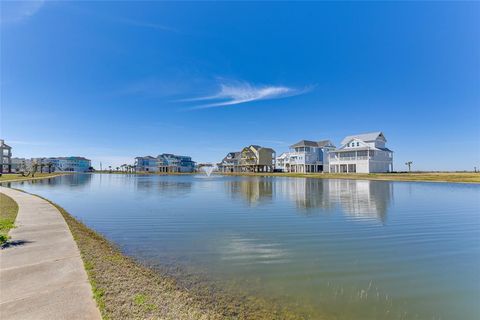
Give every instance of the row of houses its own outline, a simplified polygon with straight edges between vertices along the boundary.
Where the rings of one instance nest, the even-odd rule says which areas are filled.
[[[83,157],[75,156],[70,157],[46,157],[26,159],[27,158],[11,158],[11,172],[31,171],[34,166],[37,166],[37,172],[87,172],[92,170],[91,164],[91,160]]]
[[[387,141],[382,131],[348,136],[341,141],[341,146],[337,148],[330,140],[313,141],[307,140],[302,140],[290,146],[289,151],[283,153],[277,157],[274,150],[256,145],[248,146],[237,152],[231,152],[217,165],[219,172],[270,172],[275,171],[305,173],[327,172],[332,173],[380,173],[393,171],[393,151],[385,146]]]
[[[382,132],[373,132],[345,137],[338,148],[329,140],[312,141],[308,140],[302,140],[290,146],[288,151],[277,156],[274,149],[257,145],[252,145],[245,147],[240,151],[230,152],[217,165],[218,171],[226,173],[245,172],[271,172],[278,171],[282,172],[313,173],[325,172],[334,173],[374,173],[389,172],[393,171],[393,151],[386,147],[387,140]],[[86,172],[91,170],[91,161],[83,157],[59,157],[26,159],[22,158],[12,158],[11,148],[0,139],[0,172],[8,172],[29,171],[34,164],[39,165],[40,170],[51,172],[58,171]],[[191,157],[164,153],[154,157],[150,156],[136,157],[134,167],[137,172],[187,173],[196,171],[196,164]]]
[[[4,140],[0,138],[0,173],[9,173],[31,171],[35,165],[38,172],[53,172],[57,171],[66,172],[86,172],[92,169],[90,160],[83,157],[74,156],[68,157],[53,157],[31,158],[29,159],[12,157],[12,147],[6,144]]]
[[[164,153],[154,157],[150,156],[138,157],[135,158],[135,166],[136,171],[145,172],[154,172],[177,173],[184,173],[193,172],[195,169],[195,163],[191,157]]]

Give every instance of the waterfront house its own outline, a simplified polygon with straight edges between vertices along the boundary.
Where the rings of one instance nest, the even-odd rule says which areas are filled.
[[[195,168],[195,163],[191,157],[171,154],[165,154],[165,153],[158,156],[159,162],[159,172],[172,172],[189,173],[194,172]]]
[[[180,172],[194,172],[195,168],[195,162],[188,156],[184,156],[169,154],[164,153],[155,157],[150,156],[138,157],[135,158],[135,167],[137,171],[144,172],[163,172],[167,173]]]
[[[158,164],[158,159],[154,157],[150,156],[146,156],[142,157],[136,157],[134,166],[135,164],[136,171],[145,172],[155,172],[159,171]]]
[[[380,173],[393,171],[393,151],[385,147],[387,140],[382,132],[368,133],[348,136],[343,139],[341,143],[341,147],[329,152],[329,172],[334,173]]]
[[[241,153],[240,151],[238,152],[230,152],[223,158],[221,162],[217,164],[218,171],[226,173],[231,172],[229,173],[236,172],[241,172],[240,161],[241,157]]]
[[[76,156],[71,156],[69,157],[65,157],[33,158],[30,160],[19,159],[20,163],[23,160],[25,165],[23,167],[29,170],[34,164],[37,165],[37,171],[42,172],[88,172],[91,167],[91,160],[84,157]]]
[[[4,140],[0,138],[0,174],[5,172],[10,173],[12,170],[12,165],[11,160],[12,154],[11,149],[12,149],[9,145],[5,144]]]
[[[52,163],[53,167],[63,172],[88,172],[91,168],[91,160],[84,157],[78,156],[72,156],[68,157],[63,157],[49,158],[48,161]]]
[[[257,145],[250,145],[250,146],[243,148],[240,155],[240,172],[273,172],[275,168],[275,151],[271,148],[262,147]]]
[[[323,172],[325,167],[328,167],[328,152],[335,149],[335,147],[330,140],[314,141],[306,140],[302,140],[290,146],[290,151],[281,154],[277,159],[277,169],[286,172],[310,173]]]

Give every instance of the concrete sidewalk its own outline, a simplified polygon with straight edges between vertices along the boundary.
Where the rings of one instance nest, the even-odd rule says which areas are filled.
[[[11,319],[101,319],[101,315],[94,301],[90,284],[88,280],[78,248],[62,215],[56,208],[46,201],[35,196],[8,188],[0,187],[0,192],[9,196],[17,202],[19,209],[15,224],[16,228],[10,230],[11,240],[18,244],[0,250],[0,319],[4,320]]]

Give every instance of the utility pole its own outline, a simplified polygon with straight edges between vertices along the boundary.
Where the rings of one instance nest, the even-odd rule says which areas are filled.
[[[407,166],[408,166],[408,171],[411,172],[411,165],[414,163],[411,161],[409,161],[404,164]]]

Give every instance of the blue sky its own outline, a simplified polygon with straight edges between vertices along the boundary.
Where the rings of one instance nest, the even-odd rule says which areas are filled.
[[[405,161],[412,160],[417,170],[469,170],[480,166],[480,3],[426,2],[265,3],[53,2],[1,2],[1,136],[14,147],[14,155],[22,157],[81,155],[91,158],[95,167],[133,162],[135,155],[155,155],[166,152],[191,155],[196,161],[218,162],[228,151],[235,151],[246,145],[257,144],[274,148],[278,154],[300,139],[316,140],[331,139],[337,146],[345,135],[381,130],[386,135],[389,147],[395,151],[395,169],[405,171]]]

